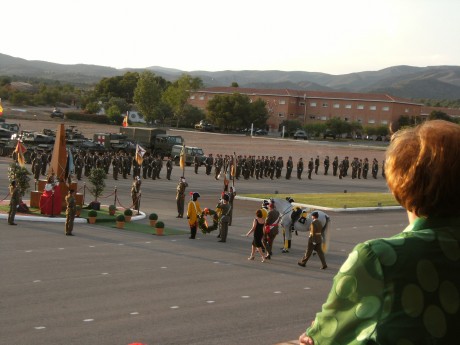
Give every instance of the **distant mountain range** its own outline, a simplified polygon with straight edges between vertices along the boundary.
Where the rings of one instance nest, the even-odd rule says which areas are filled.
[[[185,71],[155,66],[147,67],[143,69],[118,69],[102,66],[81,64],[71,65],[66,65],[41,61],[31,61],[6,55],[0,53],[0,75],[22,78],[24,82],[29,78],[35,78],[55,80],[71,84],[94,84],[104,77],[112,77],[122,75],[129,71],[141,72],[145,70],[150,70],[156,74],[170,81],[176,80],[183,72],[202,79],[206,87],[219,86],[229,86],[235,81],[240,87],[278,89],[283,88],[301,90],[334,91],[374,93],[387,93],[394,96],[415,99],[427,98],[432,99],[446,99],[455,100],[460,99],[460,66],[431,66],[427,67],[397,66],[390,67],[377,71],[368,71],[339,75],[334,75],[323,73],[295,71],[290,72],[273,70],[265,71],[248,70],[244,71],[220,71],[216,72],[202,71]]]

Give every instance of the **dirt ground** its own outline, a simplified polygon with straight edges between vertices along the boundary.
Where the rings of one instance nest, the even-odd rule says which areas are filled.
[[[259,137],[252,137],[242,134],[226,134],[203,132],[185,129],[165,128],[168,133],[182,136],[187,146],[195,146],[203,148],[205,154],[222,154],[253,155],[282,156],[286,162],[288,156],[292,156],[295,164],[300,156],[306,161],[319,155],[321,162],[327,154],[331,160],[337,155],[341,160],[344,156],[363,158],[367,157],[371,162],[374,157],[380,162],[384,159],[385,145],[380,142],[373,142],[359,140],[355,141],[291,140],[280,138],[278,133],[271,133],[267,136]],[[94,133],[103,132],[119,133],[119,126],[70,121],[70,120],[53,119],[49,116],[52,108],[33,108],[21,107],[21,109],[7,107],[4,111],[4,117],[7,123],[18,123],[21,129],[42,132],[44,128],[56,130],[59,123],[64,123],[66,128],[72,125],[88,138],[92,138]],[[72,109],[61,109],[64,113]]]

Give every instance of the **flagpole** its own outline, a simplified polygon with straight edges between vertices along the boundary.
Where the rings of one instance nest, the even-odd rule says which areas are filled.
[[[237,170],[236,163],[237,165],[236,158],[236,152],[234,152],[233,161],[233,165],[232,169],[233,171],[232,182],[232,186],[235,187],[235,182],[236,168]]]

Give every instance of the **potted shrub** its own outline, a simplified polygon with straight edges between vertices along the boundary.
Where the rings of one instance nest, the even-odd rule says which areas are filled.
[[[90,207],[93,209],[98,210],[100,209],[100,202],[97,200],[102,194],[106,185],[105,186],[105,181],[106,175],[105,170],[101,168],[94,168],[93,170],[92,168],[90,175],[88,179],[92,186],[92,187],[89,188],[90,193],[95,197],[94,201],[90,203]]]
[[[126,222],[130,222],[131,220],[132,214],[133,216],[133,211],[130,209],[126,209],[124,212],[124,214]]]
[[[161,236],[164,234],[164,223],[161,221],[157,221],[155,225],[156,233],[156,235]]]
[[[88,221],[90,224],[94,224],[96,222],[97,212],[96,210],[90,210],[88,213]]]
[[[124,228],[125,220],[125,216],[121,214],[119,214],[116,218],[116,227],[120,229]]]
[[[153,227],[156,223],[158,219],[158,215],[155,213],[151,213],[149,216],[150,225]]]
[[[109,215],[113,216],[113,214],[114,216],[117,209],[115,205],[109,205]]]

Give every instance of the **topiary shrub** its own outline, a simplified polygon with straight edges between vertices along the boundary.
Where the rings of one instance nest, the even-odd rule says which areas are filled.
[[[149,216],[149,220],[158,220],[158,215],[155,213],[151,213]]]
[[[88,217],[97,217],[97,211],[95,210],[90,210],[88,213]]]
[[[116,221],[121,222],[125,222],[125,216],[121,214],[116,217]]]
[[[158,221],[155,226],[157,228],[164,228],[165,225],[164,222],[160,221]]]
[[[127,209],[124,211],[124,215],[127,216],[131,216],[133,215],[133,211],[131,209]]]

